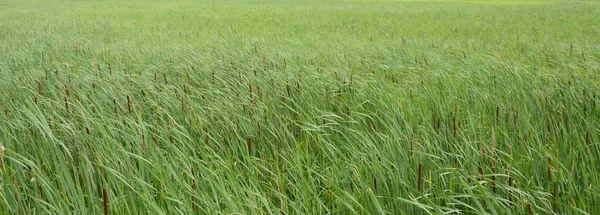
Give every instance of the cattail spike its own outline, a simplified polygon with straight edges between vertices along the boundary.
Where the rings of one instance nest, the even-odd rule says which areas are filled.
[[[377,183],[377,179],[374,175],[373,177],[373,181],[374,189],[376,192],[378,189]]]
[[[127,97],[128,113],[131,114],[132,110],[132,104],[131,99],[129,95],[125,96]]]
[[[422,189],[422,164],[420,163],[418,163],[418,172],[417,185],[417,189],[420,193]]]
[[[105,187],[102,188],[103,198],[103,203],[104,215],[108,215],[109,214],[108,207],[108,197],[107,192]]]

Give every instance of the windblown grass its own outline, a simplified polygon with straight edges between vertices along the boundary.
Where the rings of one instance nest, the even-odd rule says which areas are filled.
[[[474,214],[599,214],[600,86],[598,67],[600,56],[600,5],[558,0],[548,4],[477,4],[460,2],[232,1],[8,1],[0,2],[0,156],[0,213],[5,214],[429,214],[457,213]]]

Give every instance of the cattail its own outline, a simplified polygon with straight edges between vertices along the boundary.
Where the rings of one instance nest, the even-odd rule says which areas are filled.
[[[205,132],[205,144],[208,145],[209,143],[209,139],[208,130],[206,127]]]
[[[547,173],[548,181],[551,182],[552,182],[552,178],[551,165],[552,165],[551,163],[551,159],[552,158],[548,157],[548,164]]]
[[[508,182],[508,186],[512,188],[513,185],[512,178],[509,174]],[[512,191],[509,190],[508,193],[508,198],[510,203],[512,204]]]
[[[573,46],[574,45],[570,44],[570,51],[569,52],[571,57],[573,54]]]
[[[499,112],[500,110],[498,105],[496,108],[496,123],[499,123]]]
[[[495,162],[495,147],[496,143],[495,130],[493,126],[492,128],[492,137],[490,141],[491,149],[491,160],[492,180],[493,182],[492,189],[495,194],[496,191],[496,187],[495,185],[496,181]]]
[[[141,149],[144,156],[145,154],[145,135],[142,130],[140,131],[141,135]]]
[[[181,111],[183,112],[185,109],[185,96],[182,96],[181,99]],[[185,90],[185,87],[184,88]]]
[[[163,77],[165,84],[168,84],[167,79],[166,72],[163,71]]]
[[[88,127],[85,127],[85,130],[88,135],[90,134],[90,131]]]
[[[105,187],[102,188],[103,198],[103,203],[104,215],[108,215],[109,211],[108,213],[108,197],[107,192]]]
[[[43,186],[42,188],[42,186],[38,186],[39,193],[41,198],[45,197],[44,196]]]
[[[457,124],[456,117],[456,113],[454,113],[453,120],[453,137],[457,138],[456,137],[457,135]]]
[[[377,180],[376,176],[373,176],[373,180],[374,190],[377,191],[378,189],[377,184]]]
[[[130,115],[131,113],[131,107],[132,105],[131,100],[129,95],[127,95],[126,98],[127,98],[128,112]]]
[[[413,150],[413,138],[410,138],[409,143],[409,147],[410,149],[409,148],[410,155],[412,158]]]
[[[68,98],[69,97],[70,98],[71,97],[69,88],[65,85],[65,90]]]
[[[531,204],[529,204],[528,207],[528,211],[529,215],[533,215],[533,209]]]
[[[258,130],[257,128],[258,133],[257,134],[258,138],[262,137],[261,136],[261,126],[260,121],[257,122],[257,126]]]
[[[422,184],[421,180],[422,176],[422,164],[420,163],[418,163],[418,171],[417,186],[417,190],[420,192],[422,188]]]
[[[252,143],[251,136],[247,136],[247,147],[248,155],[251,156],[252,156]]]
[[[350,116],[350,111],[349,107],[346,107],[346,115],[349,116]]]
[[[109,74],[112,74],[112,68],[110,63],[108,64]]]
[[[67,97],[64,97],[64,101],[65,107],[67,112],[69,112],[69,107]]]
[[[352,87],[353,81],[353,76],[351,73],[350,76],[349,87]]]
[[[586,131],[585,140],[586,145],[589,145],[590,143],[590,136],[589,131],[590,130]]]

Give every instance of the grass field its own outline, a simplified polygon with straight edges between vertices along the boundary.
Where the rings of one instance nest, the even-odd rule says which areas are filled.
[[[357,0],[289,1],[277,0],[221,1],[1,0],[0,13],[0,214],[447,214],[600,214],[600,1],[443,1]]]

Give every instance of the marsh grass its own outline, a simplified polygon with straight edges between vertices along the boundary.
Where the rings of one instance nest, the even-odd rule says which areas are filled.
[[[599,106],[600,84],[598,77],[600,5],[573,1],[552,1],[550,5],[515,1],[479,3],[456,1],[417,2],[393,1],[294,2],[184,1],[169,2],[57,1],[20,1],[0,3],[0,84],[2,109],[0,116],[1,213],[6,214],[342,214],[434,214],[455,213],[478,214],[595,214],[599,212]]]

